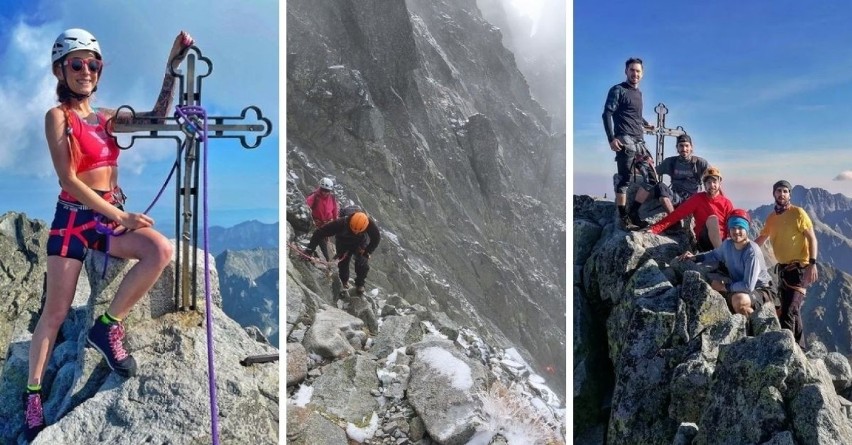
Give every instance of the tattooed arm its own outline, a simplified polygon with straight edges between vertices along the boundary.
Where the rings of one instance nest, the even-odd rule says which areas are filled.
[[[194,44],[194,39],[186,31],[181,31],[175,39],[167,60],[166,72],[165,72],[161,89],[156,101],[151,111],[139,112],[135,113],[137,118],[146,118],[144,121],[140,119],[138,123],[147,123],[151,117],[165,117],[170,109],[174,95],[175,83],[175,78],[171,74],[171,70],[169,64],[186,48]],[[103,113],[110,117],[115,117],[115,122],[122,124],[131,124],[131,116],[129,112],[123,112],[116,117],[116,110],[112,109],[102,109]],[[180,59],[174,61],[176,66],[183,60],[182,56]]]

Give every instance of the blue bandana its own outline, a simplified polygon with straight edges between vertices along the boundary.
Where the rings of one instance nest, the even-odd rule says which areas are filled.
[[[738,216],[734,216],[729,218],[727,224],[728,230],[738,226],[742,228],[747,231],[749,230],[749,222],[744,218]]]

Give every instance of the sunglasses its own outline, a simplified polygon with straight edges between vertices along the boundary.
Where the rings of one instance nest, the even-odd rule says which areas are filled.
[[[70,67],[73,71],[77,72],[82,71],[83,67],[86,66],[90,72],[99,73],[103,66],[103,62],[95,58],[88,58],[84,59],[77,57],[65,60],[65,65]]]

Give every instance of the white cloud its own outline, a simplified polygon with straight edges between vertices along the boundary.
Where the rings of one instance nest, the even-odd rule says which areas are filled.
[[[842,172],[836,176],[833,180],[836,181],[843,181],[852,180],[852,171],[847,170]]]
[[[0,33],[7,36],[0,66],[0,108],[5,112],[0,127],[0,191],[23,190],[27,193],[5,193],[3,202],[9,208],[48,220],[52,215],[52,201],[59,192],[44,135],[44,114],[56,104],[55,91],[56,82],[51,73],[49,52],[55,37],[65,29],[77,27],[90,30],[100,42],[106,65],[93,106],[114,108],[130,104],[137,112],[150,110],[159,93],[165,72],[166,58],[175,36],[182,28],[192,34],[203,54],[213,61],[213,73],[203,80],[202,103],[211,114],[236,116],[248,105],[258,105],[273,124],[273,133],[255,150],[242,150],[237,143],[215,138],[211,143],[210,169],[212,190],[217,190],[219,199],[210,211],[239,211],[278,207],[278,155],[277,138],[284,134],[278,126],[279,82],[278,2],[274,0],[239,2],[228,0],[200,0],[125,2],[94,0],[81,3],[35,0],[36,4],[20,10],[35,11],[32,16],[14,17],[8,10],[4,23],[11,24]],[[155,194],[175,158],[176,149],[173,141],[140,140],[120,157],[121,185],[135,198],[134,205],[143,206],[142,198]],[[251,190],[250,194],[233,190]]]
[[[4,58],[0,75],[0,106],[4,111],[4,117],[0,122],[0,134],[4,134],[0,141],[0,171],[21,171],[40,176],[52,173],[52,166],[47,148],[44,142],[44,114],[52,105],[55,85],[55,80],[49,69],[50,60],[47,51],[40,56],[33,56],[33,49],[39,46],[50,48],[53,38],[48,36],[42,28],[34,28],[19,22],[11,32],[12,38]]]

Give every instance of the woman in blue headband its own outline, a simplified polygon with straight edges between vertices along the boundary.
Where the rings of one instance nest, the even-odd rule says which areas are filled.
[[[741,209],[734,209],[727,218],[727,225],[729,236],[717,249],[695,255],[687,252],[677,258],[684,260],[692,260],[698,263],[703,262],[720,262],[724,264],[729,272],[730,278],[721,280],[716,279],[711,282],[711,288],[723,294],[732,312],[747,316],[760,308],[762,304],[770,302],[774,303],[777,298],[775,289],[772,284],[760,247],[748,237],[750,222],[747,212]]]

